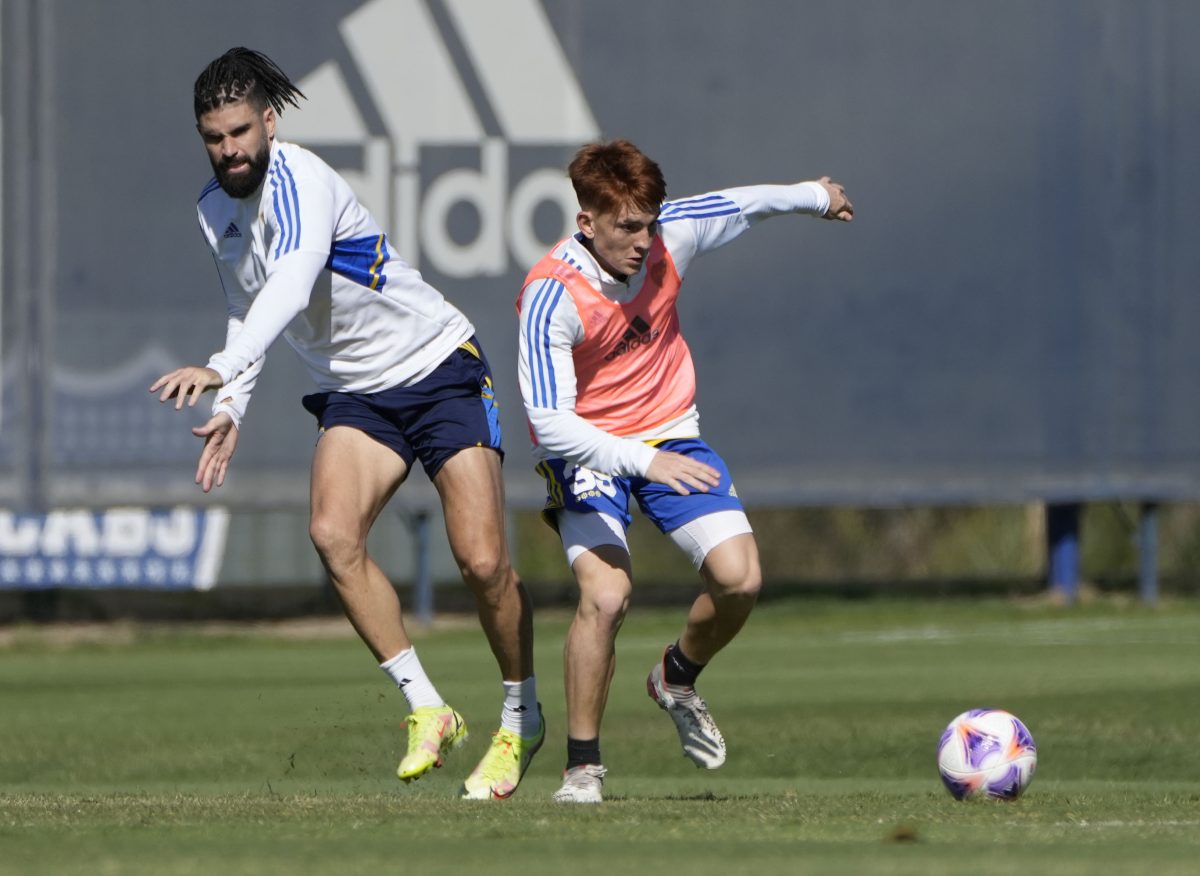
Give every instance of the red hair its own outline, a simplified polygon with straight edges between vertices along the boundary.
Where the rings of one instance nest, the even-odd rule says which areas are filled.
[[[628,140],[618,139],[605,143],[588,144],[579,149],[567,169],[581,208],[602,213],[614,213],[626,206],[645,212],[657,212],[666,197],[666,184],[659,166]]]

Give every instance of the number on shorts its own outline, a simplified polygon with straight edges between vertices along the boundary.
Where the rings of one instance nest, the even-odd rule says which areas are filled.
[[[611,498],[616,496],[617,491],[610,477],[577,465],[574,472],[571,487],[573,495],[577,498],[603,494]]]

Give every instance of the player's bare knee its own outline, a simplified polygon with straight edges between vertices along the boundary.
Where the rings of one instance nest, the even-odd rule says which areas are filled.
[[[760,593],[762,586],[762,576],[757,564],[748,564],[735,573],[709,579],[710,593],[716,598],[724,600],[755,601]]]
[[[332,518],[323,516],[315,516],[310,520],[309,535],[324,564],[330,569],[334,571],[356,560],[363,551],[363,541],[357,531]]]
[[[737,596],[748,599],[756,600],[761,591],[763,582],[760,570],[755,566],[742,580],[737,588],[736,592]]]
[[[580,612],[593,617],[603,622],[611,624],[619,624],[624,618],[629,606],[629,592],[618,589],[610,589],[602,592],[590,594],[580,600]]]
[[[464,581],[478,598],[486,598],[498,601],[502,599],[510,586],[515,586],[517,582],[516,576],[510,564],[503,558],[492,553],[480,553],[467,557],[460,557],[458,561],[460,573]]]
[[[584,621],[606,625],[615,629],[619,627],[625,616],[629,607],[632,588],[628,581],[612,581],[600,586],[594,582],[583,584],[577,611],[578,616]]]
[[[762,586],[761,566],[756,546],[752,538],[739,538],[726,541],[708,553],[702,563],[700,571],[709,593],[714,599],[756,600]]]

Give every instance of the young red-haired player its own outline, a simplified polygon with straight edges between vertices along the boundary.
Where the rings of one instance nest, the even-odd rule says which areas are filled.
[[[564,647],[568,726],[567,763],[562,786],[553,797],[560,802],[600,803],[605,770],[600,753],[600,726],[615,663],[615,639],[628,606],[633,580],[626,536],[631,501],[693,559],[705,586],[691,608],[682,633],[648,674],[647,692],[674,720],[685,755],[699,766],[714,770],[725,762],[725,741],[694,686],[699,673],[745,624],[761,585],[757,545],[725,464],[700,436],[691,354],[681,334],[676,306],[682,280],[694,257],[728,243],[760,219],[783,214],[804,214],[850,222],[854,211],[841,186],[826,177],[816,181],[729,189],[669,202],[660,167],[626,140],[584,146],[570,164],[569,173],[579,201],[578,233],[559,243],[530,271],[518,300],[520,331],[519,383],[548,494],[545,516],[559,534],[579,588],[579,604]]]

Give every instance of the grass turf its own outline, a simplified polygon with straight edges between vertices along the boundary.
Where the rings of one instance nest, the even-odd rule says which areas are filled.
[[[538,681],[551,732],[516,798],[503,804],[458,802],[454,791],[484,749],[498,716],[499,686],[486,643],[471,623],[414,631],[423,662],[472,727],[471,740],[443,769],[408,787],[394,780],[403,702],[352,636],[313,638],[169,628],[136,629],[122,640],[64,643],[36,632],[15,631],[0,649],[0,873],[316,873],[415,868],[427,873],[607,873],[676,867],[694,873],[1193,873],[1200,856],[1200,763],[1195,730],[1200,694],[1200,605],[1186,601],[1150,608],[1113,602],[1069,608],[1001,601],[793,601],[765,605],[700,682],[730,745],[729,762],[718,772],[699,771],[681,756],[671,723],[645,696],[643,675],[681,623],[682,610],[634,608],[619,641],[619,662],[605,723],[606,801],[601,807],[561,807],[548,802],[563,764],[564,726],[559,655],[568,617],[544,612],[538,619]],[[1039,771],[1028,794],[1016,803],[957,803],[939,786],[933,751],[944,723],[968,707],[1004,707],[1023,717],[1039,745]]]

